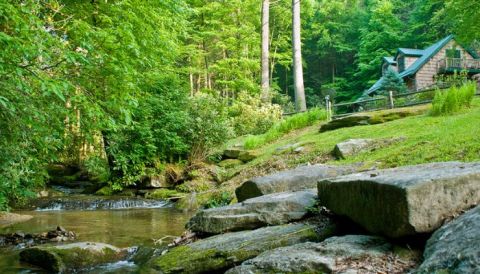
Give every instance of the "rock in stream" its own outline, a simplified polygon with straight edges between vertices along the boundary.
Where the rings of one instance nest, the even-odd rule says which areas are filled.
[[[312,207],[316,202],[317,197],[315,190],[305,191],[276,193],[245,200],[243,202],[228,206],[203,210],[199,211],[187,224],[187,228],[195,232],[215,234],[231,231],[236,231],[256,228],[269,225],[277,225],[284,224],[304,218],[308,212],[308,208]]]
[[[54,246],[45,246],[30,248],[24,250],[20,252],[20,260],[27,263],[40,267],[51,272],[60,273],[69,272],[94,266],[119,261],[127,257],[128,253],[128,249],[120,249],[111,245],[102,243],[83,242],[64,245]]]
[[[332,235],[335,230],[335,226],[331,222],[327,222],[322,226],[301,223],[267,227],[254,230],[228,233],[211,237],[183,246],[179,246],[172,249],[164,255],[153,258],[147,265],[155,271],[162,273],[212,273],[224,271],[246,260],[254,257],[265,251],[279,247],[286,246],[308,241],[320,241]]]

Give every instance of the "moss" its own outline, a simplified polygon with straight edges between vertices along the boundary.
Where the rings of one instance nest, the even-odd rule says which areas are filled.
[[[113,190],[111,186],[105,186],[101,188],[95,192],[95,195],[105,196],[109,196],[113,195],[115,191]]]
[[[37,248],[31,248],[24,250],[20,253],[20,260],[43,268],[43,269],[54,272],[62,272],[66,269],[60,257],[56,253],[47,251],[43,249]]]
[[[176,187],[176,190],[182,192],[202,192],[210,190],[216,187],[217,183],[213,181],[204,179],[194,179],[196,180],[187,181],[184,183]]]
[[[124,255],[123,253],[119,253],[116,251],[106,247],[99,252],[96,252],[89,250],[81,248],[57,249],[51,251],[61,258],[61,260],[66,267],[72,269],[79,269],[87,267],[116,261],[121,259]]]
[[[217,243],[202,244],[199,246],[209,246],[205,249],[200,248],[195,243],[191,246],[182,246],[173,248],[165,255],[152,259],[151,263],[152,267],[165,273],[175,273],[179,272],[186,273],[208,273],[221,271],[232,267],[237,264],[254,257],[265,251],[306,241],[312,241],[323,240],[324,237],[320,237],[313,228],[313,226],[292,229],[290,225],[276,227],[280,230],[272,234],[266,233],[270,236],[259,236],[259,234],[251,239],[247,239],[239,244],[226,244],[221,241]]]
[[[153,268],[162,271],[162,273],[197,273],[208,272],[208,271],[225,269],[228,265],[227,260],[224,254],[214,249],[200,250],[195,250],[187,246],[180,246],[174,248],[164,255],[153,259],[151,264]]]
[[[235,167],[243,164],[243,161],[236,159],[227,159],[222,161],[218,164],[220,167],[229,168]]]

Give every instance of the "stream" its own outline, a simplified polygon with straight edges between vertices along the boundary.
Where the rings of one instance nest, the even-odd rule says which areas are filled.
[[[148,200],[133,198],[100,198],[93,196],[74,196],[70,197],[53,198],[40,201],[40,206],[36,206],[34,210],[18,211],[14,213],[33,215],[34,219],[5,228],[0,228],[0,234],[12,233],[19,231],[26,233],[38,233],[51,230],[61,226],[76,233],[78,242],[89,241],[107,243],[121,248],[137,246],[154,246],[154,239],[159,239],[167,235],[178,236],[184,232],[184,226],[191,215],[175,209],[169,204],[163,201]],[[10,248],[0,248],[0,273],[46,273],[39,270],[20,263],[18,257],[18,250]],[[135,273],[136,266],[128,262],[120,262],[116,264],[108,265],[81,273]]]

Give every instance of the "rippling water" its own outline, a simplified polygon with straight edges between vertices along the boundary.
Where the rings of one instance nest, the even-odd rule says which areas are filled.
[[[183,233],[185,224],[191,215],[169,207],[163,208],[133,209],[99,210],[24,211],[17,213],[33,215],[34,219],[6,228],[0,229],[0,234],[21,231],[27,233],[37,233],[55,229],[57,225],[76,232],[78,237],[77,241],[90,241],[107,243],[120,247],[127,247],[140,245],[153,246],[154,240],[168,235],[178,236]],[[18,261],[18,252],[0,248],[0,273],[44,273],[22,265]],[[136,268],[127,262],[121,262],[93,270],[89,273],[130,273]]]

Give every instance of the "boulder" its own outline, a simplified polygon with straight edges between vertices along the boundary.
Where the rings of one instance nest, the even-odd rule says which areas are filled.
[[[156,175],[147,176],[142,180],[141,187],[146,188],[165,188],[172,187],[172,185],[168,180],[166,175],[163,171],[163,173]]]
[[[436,231],[427,242],[424,254],[424,261],[417,270],[417,273],[480,273],[480,206],[478,206],[445,225]]]
[[[315,204],[317,196],[313,191],[300,191],[296,192],[291,192],[275,193],[246,200],[240,203],[228,206],[203,210],[199,211],[195,216],[191,218],[186,227],[195,232],[214,234],[222,233],[228,231],[236,231],[256,228],[269,225],[278,225],[283,224],[304,218],[308,212],[308,208]]]
[[[446,163],[434,163],[358,173],[319,181],[318,186],[318,193],[320,204],[328,208],[336,214],[346,216],[375,234],[381,234],[391,237],[399,237],[431,232],[441,226],[445,219],[480,202],[480,163],[444,162]]]
[[[405,108],[398,108],[394,109],[377,111],[346,116],[339,118],[333,120],[328,123],[322,125],[319,132],[324,132],[341,128],[357,126],[378,124],[387,122],[411,116],[419,115],[423,114],[428,111],[429,108],[426,104],[425,106],[421,106]]]
[[[416,264],[413,256],[409,259],[395,260],[396,256],[393,252],[393,246],[384,239],[380,237],[359,235],[348,235],[341,237],[335,237],[329,238],[320,243],[307,242],[285,247],[279,248],[264,252],[257,257],[246,261],[240,265],[227,271],[228,274],[259,273],[405,273]]]
[[[0,227],[4,227],[12,225],[18,223],[27,221],[33,218],[33,216],[6,212],[0,212]]]
[[[244,162],[248,162],[258,157],[259,155],[258,153],[254,151],[232,148],[233,149],[228,149],[224,150],[223,155],[224,159],[236,159],[240,160]]]
[[[333,151],[334,156],[338,159],[344,159],[350,156],[357,154],[361,152],[368,151],[373,148],[375,147],[376,141],[373,139],[349,139],[336,145]]]
[[[246,182],[236,189],[235,193],[237,198],[240,202],[248,199],[272,193],[285,192],[290,192],[315,188],[318,180],[352,173],[356,171],[356,168],[349,166],[333,166],[317,164],[318,165],[301,166],[294,169],[279,172],[265,176],[252,179]]]
[[[235,148],[232,148],[224,150],[223,155],[224,158],[231,159],[238,159],[239,156],[241,152],[245,151],[244,150]]]
[[[126,258],[129,252],[125,249],[121,249],[107,244],[87,242],[82,242],[58,246],[46,246],[30,248],[24,250],[20,252],[20,260],[27,263],[37,266],[49,271],[57,273],[62,273],[68,271],[87,268],[97,265],[118,261]]]
[[[320,129],[320,132],[324,132],[340,128],[357,126],[362,125],[367,125],[369,124],[368,120],[372,117],[368,115],[349,115],[351,116],[341,117],[343,118],[334,119],[328,123],[322,125]]]
[[[147,265],[149,267],[161,273],[219,273],[228,269],[246,260],[254,257],[265,251],[279,247],[286,246],[308,241],[319,241],[331,236],[334,230],[332,223],[327,223],[324,227],[319,229],[316,225],[304,224],[299,223],[277,226],[272,226],[250,231],[233,232],[219,235],[208,238],[183,246],[179,246],[172,249],[167,253],[161,256],[154,257]]]
[[[296,149],[302,146],[302,143],[294,143],[292,144],[288,144],[284,146],[276,148],[275,150],[275,154],[281,154],[294,151]]]
[[[258,153],[254,151],[243,151],[239,154],[238,159],[244,162],[249,162],[255,159],[260,156],[259,153]]]
[[[333,155],[338,159],[344,159],[350,156],[353,156],[360,153],[370,151],[381,148],[406,139],[403,137],[398,138],[386,139],[350,139],[340,143],[336,145],[333,151]]]

